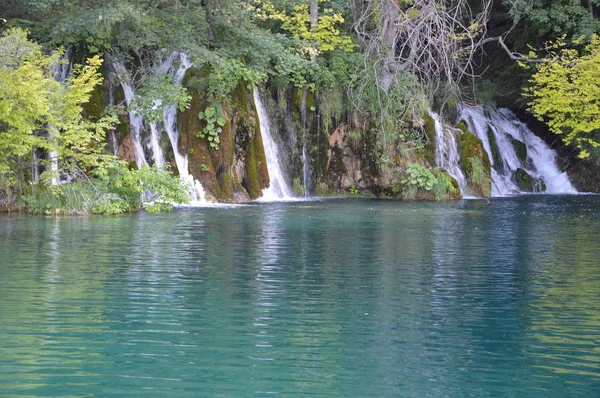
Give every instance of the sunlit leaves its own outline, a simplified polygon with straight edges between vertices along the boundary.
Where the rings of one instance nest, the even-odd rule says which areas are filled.
[[[551,131],[561,135],[563,141],[568,144],[572,144],[581,149],[579,156],[583,158],[590,156],[590,150],[600,146],[600,142],[596,137],[600,127],[600,87],[598,83],[600,79],[600,37],[594,35],[581,54],[576,50],[567,48],[559,41],[551,56],[551,62],[540,64],[531,79],[532,87],[524,92],[531,100],[529,104],[531,110],[536,117],[546,121]]]

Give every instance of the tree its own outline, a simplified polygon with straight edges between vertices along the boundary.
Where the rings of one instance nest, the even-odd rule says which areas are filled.
[[[564,34],[573,37],[588,36],[597,32],[600,27],[596,18],[596,7],[600,6],[600,0],[557,0],[553,1],[539,0],[503,0],[502,3],[508,8],[508,14],[513,20],[514,24],[521,24],[527,30],[533,31],[534,39],[548,40]]]
[[[479,10],[473,11],[467,0],[391,0],[369,1],[355,0],[354,4],[357,11],[356,32],[363,45],[364,57],[377,68],[377,86],[386,93],[390,90],[398,74],[403,71],[408,71],[420,78],[423,83],[442,80],[456,88],[464,78],[472,77],[475,64],[474,54],[479,49],[485,33],[486,24],[491,7],[491,0],[481,1]]]
[[[561,135],[562,141],[567,144],[572,144],[581,150],[579,157],[584,158],[590,156],[591,151],[600,146],[600,87],[598,83],[600,79],[600,36],[592,35],[590,43],[586,45],[581,53],[574,49],[566,47],[564,41],[560,40],[555,43],[551,52],[548,61],[537,65],[535,72],[531,79],[532,86],[524,92],[531,100],[529,104],[531,112],[539,119],[546,122],[552,132]]]
[[[59,156],[64,172],[72,173],[100,166],[108,157],[103,154],[106,131],[112,127],[116,120],[108,115],[93,123],[83,118],[81,104],[87,102],[93,89],[102,80],[98,70],[102,61],[97,57],[90,58],[85,66],[75,66],[73,77],[62,84],[52,78],[52,66],[59,62],[59,53],[48,57],[42,53],[40,46],[27,39],[27,32],[20,29],[10,29],[0,37],[0,175],[5,177],[4,185],[11,185],[23,183],[36,151],[55,152]],[[53,126],[55,134],[47,134],[47,126]],[[45,177],[52,178],[49,171]]]

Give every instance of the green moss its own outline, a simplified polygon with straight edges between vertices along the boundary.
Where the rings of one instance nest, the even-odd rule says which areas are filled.
[[[516,154],[520,161],[523,166],[527,166],[527,162],[528,154],[526,145],[522,142],[516,139],[511,137],[511,143],[514,149]]]
[[[545,192],[546,188],[545,182],[541,179],[536,178],[531,175],[525,170],[519,167],[515,172],[513,178],[518,187],[520,191],[527,192]]]
[[[456,128],[460,129],[463,133],[469,133],[469,132],[466,121],[462,120],[456,125]]]
[[[492,154],[492,158],[494,163],[494,170],[498,171],[502,170],[503,166],[503,162],[497,143],[496,137],[491,127],[488,127],[487,134]]]
[[[219,186],[218,195],[218,200],[226,200],[230,199],[233,194],[233,186],[232,182],[231,177],[228,173],[222,172],[218,179]]]
[[[190,90],[190,94],[192,98],[189,109],[178,113],[177,120],[180,137],[179,152],[188,152],[189,166],[189,173],[201,182],[206,192],[213,196],[218,197],[217,193],[219,186],[216,176],[216,168],[210,153],[207,140],[197,138],[196,134],[202,128],[202,124],[198,117],[198,113],[206,107],[206,103],[198,94],[197,90]],[[189,80],[194,75],[194,71],[188,70],[185,78]]]
[[[302,182],[302,181],[301,177],[296,177],[293,181],[293,186],[292,188],[295,196],[297,196],[301,197],[305,195],[305,188]]]
[[[96,85],[93,90],[88,101],[82,105],[83,112],[85,116],[93,120],[97,120],[101,117],[104,110],[105,102],[105,96],[104,87],[100,85]]]
[[[425,113],[423,117],[425,122],[424,125],[424,130],[427,137],[427,143],[425,147],[425,151],[424,156],[431,166],[435,166],[435,157],[436,143],[435,122],[429,113]]]
[[[473,134],[464,132],[458,135],[457,142],[460,153],[460,162],[462,167],[465,172],[468,184],[468,189],[471,194],[483,197],[489,197],[491,194],[491,169],[489,157],[485,149],[481,140]]]
[[[256,151],[255,146],[252,142],[249,146],[246,161],[246,174],[245,187],[251,199],[255,199],[261,196],[261,191],[258,174],[258,167],[256,157]]]

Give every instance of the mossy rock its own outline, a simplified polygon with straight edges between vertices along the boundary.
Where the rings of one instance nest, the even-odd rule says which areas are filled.
[[[259,198],[262,194],[262,190],[269,186],[269,178],[262,138],[258,132],[251,139],[248,146],[246,160],[246,178],[242,183],[246,189],[251,199]]]
[[[496,136],[490,126],[488,128],[487,134],[490,146],[490,149],[492,153],[492,157],[494,165],[494,169],[499,172],[503,169],[504,165],[497,143]]]
[[[514,174],[514,180],[520,191],[525,192],[533,192],[534,181],[535,179],[525,170],[519,167]]]
[[[525,192],[544,192],[546,189],[546,185],[542,178],[536,178],[531,175],[525,170],[521,168],[518,168],[513,175],[513,179],[520,191]]]
[[[424,123],[424,131],[427,137],[427,143],[425,147],[425,151],[424,156],[425,158],[431,166],[435,166],[436,137],[435,126],[435,121],[428,112],[423,115]]]
[[[481,140],[473,134],[464,132],[458,135],[457,142],[460,153],[460,163],[462,168],[465,172],[468,184],[468,190],[470,194],[482,197],[487,197],[491,196],[491,169],[489,157],[485,149]]]
[[[304,88],[293,87],[291,92],[292,98],[292,106],[300,112],[302,112],[302,100],[304,93]],[[307,90],[306,103],[306,111],[309,112],[316,107],[316,101],[315,97],[313,93]]]
[[[527,149],[526,144],[517,139],[511,137],[511,143],[514,149],[517,156],[521,163],[521,165],[527,167],[528,163],[528,153]]]
[[[468,126],[466,121],[462,120],[455,126],[464,133],[470,133],[467,126]]]
[[[221,172],[223,173],[219,173],[217,178],[219,185],[219,187],[217,199],[220,201],[229,201],[233,194],[234,188],[230,174],[226,172]]]
[[[206,104],[204,100],[200,98],[196,90],[189,90],[192,97],[189,109],[178,113],[177,118],[178,127],[180,135],[179,152],[187,152],[189,173],[195,178],[200,181],[208,195],[218,197],[217,193],[219,186],[216,176],[216,169],[211,156],[208,140],[199,138],[195,135],[204,127],[202,122],[198,118],[198,113],[206,108]],[[185,79],[189,79],[197,69],[187,71]]]

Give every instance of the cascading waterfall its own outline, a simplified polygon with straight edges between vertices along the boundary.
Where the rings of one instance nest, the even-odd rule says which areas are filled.
[[[164,110],[163,123],[172,147],[176,164],[180,177],[187,182],[190,187],[193,202],[206,203],[205,192],[200,182],[195,179],[189,172],[188,165],[188,156],[179,151],[179,132],[177,128],[177,107],[174,105],[168,105]],[[180,61],[178,68],[174,69],[171,65],[171,73],[174,75],[176,84],[181,85],[186,72],[192,65],[185,53],[181,52],[178,53]]]
[[[458,131],[441,122],[439,115],[433,112],[428,112],[434,121],[436,136],[436,141],[435,160],[438,167],[444,170],[457,180],[460,190],[464,196],[467,192],[467,184],[466,179],[459,162],[460,158],[458,151],[457,144],[455,136]]]
[[[142,116],[130,109],[129,114],[129,120],[132,133],[136,163],[138,168],[148,165],[145,155],[141,140],[141,135],[143,124],[143,120]],[[135,94],[132,81],[124,65],[119,60],[113,59],[112,62],[112,66],[123,89],[127,106],[130,107],[133,101]]]
[[[312,182],[308,156],[307,145],[307,117],[306,115],[307,111],[306,106],[308,91],[306,88],[303,92],[301,108],[302,137],[302,152],[303,170],[303,174],[304,196],[306,197],[310,196],[310,190]]]
[[[163,168],[165,163],[164,153],[160,143],[163,130],[167,133],[173,152],[177,169],[181,178],[189,185],[193,204],[199,204],[206,203],[205,192],[200,182],[195,179],[189,172],[187,155],[179,152],[179,133],[177,127],[177,107],[173,105],[163,107],[163,120],[148,123],[150,130],[149,148],[152,152],[152,158],[157,168]],[[181,52],[175,52],[165,59],[158,62],[153,70],[153,74],[172,74],[177,85],[181,85],[186,72],[192,65],[185,53]],[[147,164],[145,152],[142,143],[141,134],[143,130],[143,118],[131,110],[129,114],[133,134],[136,162],[139,168]],[[117,60],[113,60],[113,65],[125,94],[127,106],[131,104],[135,95],[132,85],[124,65]],[[153,103],[157,109],[163,106],[161,101],[157,100]]]
[[[556,160],[556,155],[543,140],[538,137],[508,109],[490,110],[487,114],[481,106],[474,107],[462,106],[460,110],[460,120],[465,120],[468,124],[469,130],[476,134],[482,141],[489,156],[492,167],[492,196],[499,196],[523,192],[517,181],[518,178],[525,178],[535,182],[533,190],[556,194],[577,192],[571,184],[567,175],[558,168]]]
[[[52,69],[53,79],[62,84],[66,81],[70,74],[72,69],[72,64],[73,46],[69,45],[60,60]],[[60,183],[59,168],[59,162],[57,150],[52,150],[48,152],[48,160],[50,163],[50,169],[52,174],[51,183],[52,185],[56,185]],[[52,139],[56,134],[56,128],[49,124],[48,129],[49,138]]]
[[[260,94],[255,86],[254,91],[254,100],[257,111],[263,143],[270,182],[269,187],[263,190],[263,200],[277,200],[288,199],[292,197],[292,192],[285,179],[282,165],[280,163],[279,149],[275,143],[271,133],[268,115],[260,98]]]

